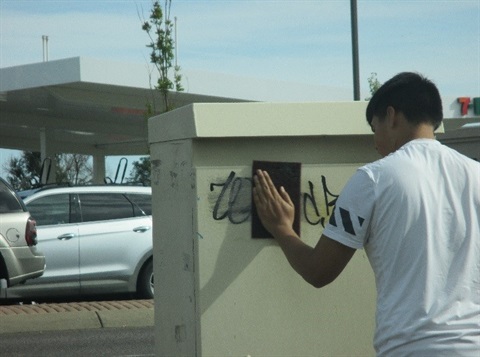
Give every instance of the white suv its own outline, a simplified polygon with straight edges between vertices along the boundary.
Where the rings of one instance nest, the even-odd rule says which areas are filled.
[[[35,222],[30,216],[30,214],[20,198],[15,193],[11,187],[7,182],[0,178],[0,284],[0,297],[4,296],[7,287],[13,286],[21,283],[28,279],[36,278],[43,274],[45,266],[45,258],[42,254],[36,247],[37,242],[36,237],[37,232]]]
[[[47,264],[44,275],[38,279],[27,281],[24,285],[7,289],[7,299],[38,300],[65,297],[80,297],[101,294],[134,293],[140,298],[153,298],[154,289],[153,284],[151,194],[151,187],[131,186],[105,185],[101,186],[44,187],[33,192],[20,193],[28,209],[36,220],[38,229],[38,245],[45,255]]]

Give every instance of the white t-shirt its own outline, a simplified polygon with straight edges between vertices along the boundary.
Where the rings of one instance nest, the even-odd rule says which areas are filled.
[[[378,355],[447,356],[480,355],[480,163],[466,157],[434,140],[418,139],[409,142],[395,152],[382,159],[359,168],[342,191],[336,203],[335,209],[323,234],[343,244],[357,249],[364,248],[375,274],[377,293],[376,329],[374,343]]]

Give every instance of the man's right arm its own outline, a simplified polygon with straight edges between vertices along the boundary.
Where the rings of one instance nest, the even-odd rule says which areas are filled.
[[[295,233],[291,235],[279,235],[275,237],[290,264],[295,271],[302,276],[305,280],[316,288],[320,288],[327,285],[336,279],[346,266],[352,257],[356,250],[327,237],[323,234],[314,248],[313,248],[304,243]]]

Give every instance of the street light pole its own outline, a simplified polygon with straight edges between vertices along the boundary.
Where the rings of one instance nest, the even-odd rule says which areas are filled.
[[[350,0],[351,10],[351,22],[352,44],[352,50],[353,72],[354,98],[355,102],[360,100],[360,95],[359,72],[359,64],[358,45],[358,41],[357,6],[357,0]]]

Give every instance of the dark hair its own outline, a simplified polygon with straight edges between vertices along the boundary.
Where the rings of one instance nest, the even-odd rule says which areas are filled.
[[[407,120],[413,124],[419,124],[424,122],[431,123],[436,130],[440,126],[443,116],[442,101],[438,90],[434,83],[425,77],[419,74],[410,72],[403,72],[396,75],[382,85],[373,95],[366,109],[366,119],[370,125],[374,116],[378,116],[381,121],[385,118],[388,106],[392,107],[397,111],[402,112]]]

